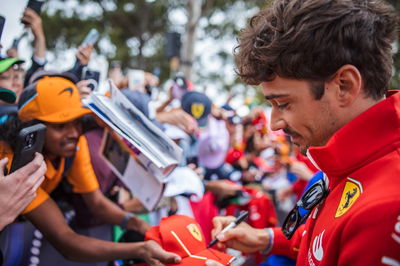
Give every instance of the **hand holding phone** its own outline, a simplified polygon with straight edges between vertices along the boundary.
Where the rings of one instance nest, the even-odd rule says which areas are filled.
[[[33,160],[36,152],[41,153],[44,145],[46,127],[43,123],[39,123],[34,125],[26,127],[20,130],[17,137],[17,141],[14,153],[13,161],[12,161],[10,173],[15,171],[24,166]]]
[[[46,165],[42,155],[36,153],[34,161],[9,175],[2,175],[3,171],[8,163],[8,159],[4,158],[0,160],[0,218],[0,231],[8,224],[14,220],[36,196],[36,192],[38,188],[45,179]]]
[[[174,78],[172,88],[172,95],[175,99],[179,99],[179,101],[182,97],[188,90],[187,82],[184,76],[179,74]]]
[[[33,10],[38,14],[42,13],[41,12],[42,5],[44,4],[44,1],[38,0],[29,0],[27,6],[27,8],[31,8]]]
[[[29,0],[27,6],[27,8],[29,8],[33,10],[37,15],[40,15],[42,6],[44,2],[45,1],[35,0]],[[24,16],[21,20],[22,23],[28,25],[26,24],[30,24],[24,17],[26,16],[24,12]]]
[[[92,46],[96,43],[100,36],[99,32],[95,29],[93,29],[95,28],[91,29],[87,36],[85,38],[81,45],[82,46],[88,45],[92,45]]]
[[[98,87],[100,77],[100,73],[101,72],[97,71],[86,69],[82,76],[82,80],[87,80],[88,82],[87,88],[88,87],[93,91],[97,89]]]

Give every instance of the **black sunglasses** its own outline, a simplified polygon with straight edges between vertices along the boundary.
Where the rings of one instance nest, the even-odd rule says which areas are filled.
[[[327,195],[329,191],[324,180],[320,179],[310,187],[296,204],[294,208],[290,212],[286,218],[282,226],[282,230],[287,239],[291,239],[294,233],[301,224],[307,219],[311,212],[313,208],[323,200]]]

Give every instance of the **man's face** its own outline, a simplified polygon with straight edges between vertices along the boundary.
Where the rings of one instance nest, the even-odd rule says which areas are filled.
[[[11,67],[2,73],[0,73],[0,88],[4,88],[9,90],[13,90],[13,83],[14,71]]]
[[[322,146],[326,144],[329,139],[340,126],[336,123],[338,122],[334,108],[333,97],[325,90],[324,96],[317,101],[311,91],[311,84],[307,81],[301,80],[287,79],[277,76],[273,81],[260,83],[265,97],[272,104],[271,123],[271,130],[282,130],[291,137],[293,143],[299,146],[302,153],[304,154],[310,146]]]
[[[13,69],[13,78],[12,89],[16,94],[18,99],[23,90],[24,80],[25,73],[24,70],[19,68],[20,69]]]
[[[51,160],[55,159],[59,157],[69,157],[74,155],[76,151],[77,143],[79,138],[82,133],[82,128],[80,120],[76,118],[76,120],[70,122],[64,123],[45,123],[47,127],[44,148],[46,155]]]

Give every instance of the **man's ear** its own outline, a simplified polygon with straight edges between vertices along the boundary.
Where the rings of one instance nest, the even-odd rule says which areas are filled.
[[[334,84],[335,92],[335,96],[338,101],[340,107],[345,107],[352,103],[356,98],[360,96],[361,92],[362,83],[362,79],[361,75],[359,71],[355,66],[351,65],[345,65],[338,69],[334,77],[329,83]]]

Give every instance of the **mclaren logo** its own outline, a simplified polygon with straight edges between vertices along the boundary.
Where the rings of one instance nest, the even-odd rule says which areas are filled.
[[[205,109],[203,104],[199,103],[195,103],[193,104],[192,104],[191,108],[191,112],[193,116],[197,119],[198,119],[203,115],[204,111],[204,109]]]
[[[191,234],[196,240],[201,241],[202,241],[202,234],[200,230],[196,224],[191,224],[187,225],[187,228]]]
[[[348,180],[345,185],[340,202],[335,215],[335,218],[341,217],[343,215],[348,211],[358,198],[361,194],[363,192],[361,183],[353,179],[348,177]]]
[[[59,92],[59,95],[65,92],[69,92],[71,97],[73,93],[73,89],[71,87],[67,87],[69,88],[66,88]]]

